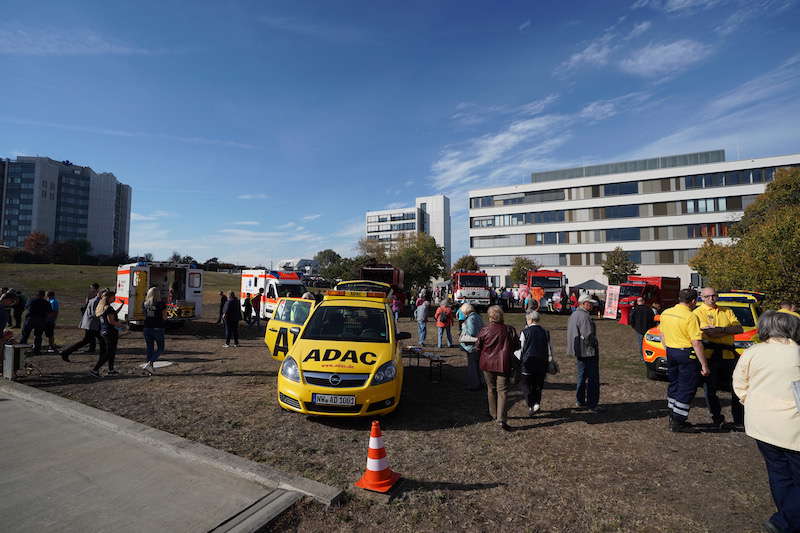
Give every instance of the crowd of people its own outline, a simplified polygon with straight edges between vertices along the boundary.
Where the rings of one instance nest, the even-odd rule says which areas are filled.
[[[692,433],[698,429],[686,420],[698,389],[703,389],[712,427],[717,429],[743,430],[755,440],[764,459],[777,512],[763,526],[771,532],[800,532],[800,317],[794,304],[784,301],[779,311],[764,311],[757,324],[760,343],[749,346],[739,358],[733,337],[744,330],[731,308],[717,305],[718,295],[714,288],[706,287],[700,291],[685,289],[680,292],[678,305],[662,311],[657,305],[647,306],[643,298],[638,299],[629,316],[629,323],[636,333],[636,353],[640,353],[644,336],[656,324],[658,314],[668,369],[667,402],[669,430],[676,433]],[[508,391],[517,379],[531,417],[541,410],[543,388],[547,374],[558,372],[548,331],[539,324],[538,302],[524,301],[526,325],[519,335],[512,326],[504,324],[504,308],[511,309],[518,303],[513,293],[505,292],[507,304],[488,307],[486,326],[472,305],[462,304],[454,314],[460,325],[459,346],[467,355],[466,390],[486,390],[489,415],[505,432],[512,429],[507,423]],[[586,293],[575,298],[567,327],[566,354],[576,359],[576,408],[599,414],[605,410],[600,404],[600,348],[593,314],[600,304]],[[441,349],[444,337],[452,345],[450,330],[453,320],[449,298],[442,297],[434,314],[437,330],[437,347]],[[425,345],[430,306],[424,289],[415,302],[414,320],[418,322],[419,344]],[[725,421],[719,397],[720,390],[731,390],[731,422]]]

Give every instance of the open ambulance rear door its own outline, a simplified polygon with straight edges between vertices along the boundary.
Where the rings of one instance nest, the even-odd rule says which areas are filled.
[[[117,281],[115,302],[119,305],[118,314],[118,318],[133,323],[144,320],[144,311],[142,305],[148,289],[149,271],[149,266],[126,265],[119,268],[117,272]]]
[[[202,316],[203,306],[203,270],[190,268],[187,272],[187,282],[185,294],[186,296],[186,301],[194,304],[195,309],[193,318],[199,318]]]

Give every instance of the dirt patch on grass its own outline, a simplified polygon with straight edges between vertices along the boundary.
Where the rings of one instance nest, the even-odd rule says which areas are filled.
[[[198,323],[167,334],[167,360],[177,363],[151,378],[142,375],[136,365],[144,360],[142,334],[134,332],[120,340],[119,377],[96,380],[85,376],[94,357],[75,354],[70,365],[53,355],[32,360],[44,375],[22,379],[25,383],[208,445],[348,490],[342,506],[326,509],[310,501],[295,506],[270,527],[277,530],[349,531],[380,528],[402,531],[466,529],[470,530],[583,531],[753,531],[773,512],[764,466],[752,440],[741,433],[708,431],[694,436],[667,432],[664,382],[646,381],[631,329],[606,321],[598,323],[601,347],[601,403],[609,408],[604,414],[590,414],[574,410],[574,361],[560,355],[561,373],[547,381],[542,413],[530,419],[519,392],[511,394],[511,433],[505,433],[488,419],[485,393],[464,391],[465,358],[455,350],[440,350],[448,357],[442,384],[430,382],[427,365],[407,367],[400,411],[381,420],[390,464],[407,479],[400,495],[388,505],[365,498],[352,486],[365,468],[370,421],[311,418],[281,410],[275,401],[277,364],[267,355],[259,330],[245,328],[241,348],[222,348],[221,327]],[[566,317],[545,316],[544,325],[551,329],[557,354],[564,353]],[[700,423],[711,421],[701,400],[697,401],[690,420]],[[78,330],[62,329],[57,333],[62,342],[78,338]],[[400,328],[416,335],[416,324],[403,319]],[[522,315],[509,315],[509,321],[519,328]]]

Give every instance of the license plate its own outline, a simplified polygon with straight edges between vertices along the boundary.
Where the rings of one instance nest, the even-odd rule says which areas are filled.
[[[343,395],[333,395],[312,393],[312,403],[322,405],[345,406],[355,406],[355,396],[351,395],[347,396]]]

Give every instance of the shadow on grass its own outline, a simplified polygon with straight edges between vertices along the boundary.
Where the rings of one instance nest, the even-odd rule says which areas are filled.
[[[19,381],[23,384],[43,389],[78,384],[92,385],[108,381],[120,381],[144,379],[173,379],[205,377],[277,377],[277,371],[263,371],[201,372],[179,373],[167,371],[159,372],[158,369],[153,377],[139,368],[132,370],[126,369],[121,374],[113,376],[104,375],[101,379],[88,375],[88,369],[92,366],[88,364],[84,372],[69,372],[51,373],[40,376],[30,376]]]
[[[440,490],[453,491],[464,491],[466,492],[490,489],[503,486],[507,484],[498,482],[488,483],[462,483],[427,481],[416,480],[403,477],[403,481],[399,489],[397,496],[401,496],[406,493],[417,492],[423,492]]]
[[[666,419],[668,412],[666,408],[666,402],[662,399],[636,402],[625,402],[613,404],[602,404],[606,411],[598,413],[593,413],[586,410],[569,408],[550,411],[542,411],[532,418],[526,417],[510,417],[511,420],[526,420],[533,423],[520,426],[512,426],[515,431],[555,426],[575,422],[583,422],[589,424],[604,424],[662,418]]]

